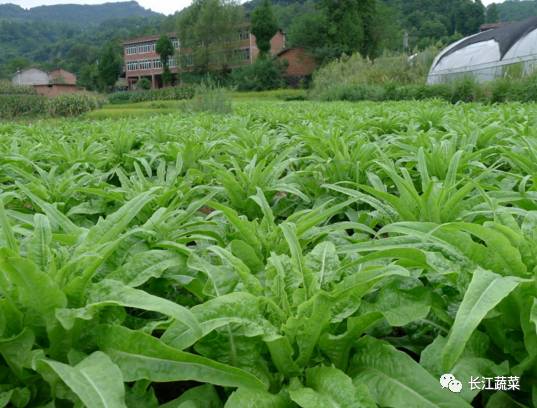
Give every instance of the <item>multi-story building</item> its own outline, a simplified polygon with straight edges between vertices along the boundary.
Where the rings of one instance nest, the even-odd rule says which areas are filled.
[[[142,78],[148,78],[151,82],[152,88],[159,88],[163,86],[162,78],[163,68],[159,55],[156,51],[156,44],[161,35],[153,35],[126,40],[123,44],[124,50],[125,76],[130,89]],[[259,55],[255,37],[247,28],[241,28],[237,33],[237,41],[226,45],[226,51],[231,53],[229,68],[234,68],[253,63]],[[180,81],[181,73],[193,70],[194,66],[192,51],[187,49],[181,49],[178,37],[174,32],[167,35],[171,40],[176,50],[175,56],[170,58],[168,66],[176,82]],[[271,54],[276,55],[285,48],[285,35],[282,31],[278,31],[271,40]]]

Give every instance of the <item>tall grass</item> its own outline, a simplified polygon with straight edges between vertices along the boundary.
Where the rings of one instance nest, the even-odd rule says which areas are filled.
[[[321,68],[314,74],[313,87],[314,92],[321,93],[336,86],[381,85],[388,83],[407,84],[416,84],[424,82],[437,50],[431,48],[410,57],[403,54],[385,54],[373,61],[364,58],[358,53],[349,56],[345,56],[330,63]]]
[[[232,107],[231,98],[227,90],[212,80],[209,79],[196,86],[194,96],[188,105],[189,110],[196,112],[206,112],[224,114],[232,112]]]
[[[119,92],[108,95],[109,102],[113,104],[133,103],[150,101],[161,100],[182,100],[191,99],[194,94],[194,88],[191,86],[181,86],[177,87],[170,87],[159,89],[129,91]]]
[[[537,74],[519,78],[507,77],[484,83],[479,83],[471,76],[461,77],[445,84],[426,85],[424,81],[416,83],[402,83],[395,81],[377,82],[373,79],[369,82],[362,82],[367,74],[361,77],[357,74],[360,79],[355,82],[349,79],[343,79],[339,81],[336,77],[331,83],[318,81],[310,93],[309,97],[316,100],[331,101],[341,100],[352,101],[368,100],[372,101],[405,100],[440,99],[454,103],[461,102],[480,102],[485,103],[512,102],[532,102],[537,101]]]

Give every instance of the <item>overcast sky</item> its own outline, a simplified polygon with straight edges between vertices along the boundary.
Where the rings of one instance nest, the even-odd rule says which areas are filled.
[[[138,0],[138,3],[144,7],[159,12],[167,14],[171,14],[187,6],[191,3],[191,0]],[[57,1],[53,0],[12,0],[10,1],[0,0],[0,3],[13,3],[21,6],[25,8],[31,8],[40,5],[63,4],[74,4],[72,3],[81,4],[101,4],[107,1],[99,0],[61,0]],[[486,5],[494,2],[498,3],[504,0],[481,0]],[[113,0],[109,1],[113,3]]]

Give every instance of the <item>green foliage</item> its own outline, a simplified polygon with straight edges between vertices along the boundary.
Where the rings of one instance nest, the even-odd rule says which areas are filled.
[[[145,78],[141,78],[136,84],[136,88],[139,90],[147,90],[151,89],[151,81],[147,78],[143,77]]]
[[[377,56],[385,34],[384,27],[390,27],[383,20],[381,24],[381,17],[389,19],[386,13],[387,8],[383,5],[378,5],[376,0],[348,0],[336,2],[320,0],[316,4],[316,8],[297,17],[289,30],[290,43],[296,46],[305,47],[312,51],[318,60],[322,62],[339,57],[343,54],[349,55],[358,51],[365,57],[373,58]]]
[[[96,63],[103,45],[110,41],[121,42],[128,38],[159,32],[159,25],[164,21],[164,16],[143,9],[134,2],[125,2],[91,6],[69,5],[61,5],[46,7],[39,7],[26,11],[14,5],[16,11],[12,13],[1,11],[0,32],[0,78],[9,79],[19,69],[35,66],[47,71],[60,67],[76,74],[84,87],[91,90],[97,89]],[[1,5],[3,9],[9,6]]]
[[[190,407],[372,408],[376,406],[411,407],[532,406],[535,398],[537,343],[537,237],[535,104],[454,104],[442,101],[365,103],[265,101],[234,103],[234,114],[178,113],[169,116],[102,120],[53,120],[29,125],[4,121],[0,124],[0,365],[2,374],[1,402],[7,406]],[[469,377],[520,376],[520,392],[469,390]],[[437,378],[448,370],[464,383],[460,394],[441,388]],[[219,107],[218,88],[206,83],[204,107]]]
[[[277,59],[267,58],[259,58],[254,63],[237,69],[233,71],[231,76],[232,82],[237,88],[238,90],[245,91],[259,91],[282,88],[285,85],[284,74],[286,66]]]
[[[323,44],[327,44],[329,40],[326,28],[328,24],[327,17],[324,13],[319,10],[315,10],[298,16],[290,27],[287,33],[289,42],[292,46],[303,47],[312,50],[316,50],[316,54],[322,61],[322,57],[323,47],[318,47]]]
[[[96,95],[81,93],[60,95],[53,98],[47,98],[41,95],[37,95],[32,87],[26,87],[12,86],[8,84],[2,84],[0,87],[0,118],[9,119],[24,117],[43,116],[77,116],[83,113],[99,108],[104,103],[103,98]]]
[[[498,5],[495,3],[491,3],[486,9],[486,23],[495,23],[499,22],[500,17],[499,14]]]
[[[113,104],[134,103],[139,102],[163,100],[176,100],[191,99],[194,94],[194,88],[191,86],[180,86],[176,87],[170,87],[159,89],[154,89],[142,91],[128,91],[112,93],[108,95],[109,102]]]
[[[534,1],[530,0],[520,0],[516,1],[508,1],[495,4],[497,11],[498,17],[499,17],[498,21],[502,21],[507,22],[524,20],[530,16],[534,16],[537,15],[537,5]]]
[[[382,85],[388,83],[392,83],[400,85],[424,82],[437,51],[434,47],[420,53],[411,60],[404,54],[386,54],[372,61],[363,57],[358,53],[335,60],[318,69],[314,74],[313,85],[314,90],[321,92],[335,86],[366,85]]]
[[[105,100],[101,96],[87,93],[77,93],[73,94],[65,94],[54,97],[47,100],[46,108],[49,115],[54,116],[77,116],[82,114],[99,108],[103,105]]]
[[[163,66],[168,66],[168,59],[174,55],[175,51],[174,47],[169,37],[165,35],[162,35],[157,42],[156,47],[156,51],[159,55]]]
[[[446,84],[428,85],[424,83],[436,50],[432,48],[419,53],[411,59],[404,55],[393,55],[387,54],[371,62],[356,54],[350,57],[344,57],[325,65],[315,72],[310,97],[314,99],[327,100],[346,100],[350,101],[369,100],[414,100],[434,98],[444,99],[453,103],[478,101],[490,103],[514,101],[528,102],[537,100],[537,75],[523,76],[517,64],[506,71],[506,76],[486,83],[478,83],[471,75],[458,77]]]
[[[194,112],[204,112],[224,114],[231,113],[232,109],[231,97],[226,89],[209,80],[196,86],[193,98],[188,102],[188,109]]]
[[[210,71],[226,70],[233,59],[233,51],[238,40],[238,28],[244,19],[242,7],[234,0],[194,0],[192,5],[174,18],[174,24],[183,48],[192,50],[192,65],[195,71],[205,74]]]
[[[24,94],[0,94],[0,118],[5,119],[10,119],[25,116],[31,116],[43,114],[46,110],[46,98],[38,95]]]
[[[168,36],[162,35],[159,39],[156,44],[156,51],[159,55],[164,71],[162,75],[163,84],[167,85],[171,84],[172,80],[172,75],[169,69],[169,59],[172,58],[175,52],[175,49],[172,42]]]
[[[417,46],[421,48],[435,44],[440,40],[443,44],[453,41],[449,38],[457,34],[464,36],[474,34],[479,31],[479,26],[485,22],[485,9],[481,1],[465,0],[430,0],[425,2],[418,0],[409,0],[402,2],[395,0],[386,0],[385,2],[397,11],[400,27],[409,33],[409,46],[411,50]],[[402,35],[401,35],[398,50],[402,42]]]
[[[121,72],[122,66],[121,51],[115,44],[110,42],[103,49],[100,55],[97,67],[99,84],[102,90],[110,90],[116,82]]]
[[[269,53],[270,49],[270,41],[278,29],[278,24],[272,11],[270,0],[263,0],[260,5],[258,5],[252,14],[251,19],[251,32],[256,38],[256,43],[260,53],[260,57],[263,57]]]
[[[51,21],[55,23],[64,23],[67,21],[71,24],[83,27],[97,25],[111,19],[125,18],[125,16],[136,17],[144,17],[157,16],[158,14],[142,7],[137,2],[131,1],[132,2],[114,3],[108,3],[97,5],[88,5],[66,4],[51,5],[46,7],[36,7],[25,9],[19,6],[12,4],[4,4],[0,5],[0,15],[5,18],[10,18],[23,21],[30,24],[40,21]]]
[[[14,85],[9,81],[0,81],[0,94],[5,95],[19,95],[23,94],[28,95],[36,95],[35,89],[31,86],[26,86]]]

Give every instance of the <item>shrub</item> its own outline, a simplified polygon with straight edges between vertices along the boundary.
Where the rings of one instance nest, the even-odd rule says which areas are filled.
[[[5,119],[10,119],[27,116],[42,116],[46,115],[57,116],[76,116],[99,107],[105,102],[104,98],[94,94],[87,93],[65,94],[50,98],[38,94],[33,87],[13,85],[6,81],[0,81],[0,118]]]
[[[141,78],[136,84],[136,88],[140,90],[147,90],[151,89],[151,82],[150,80],[146,78]]]
[[[469,76],[465,76],[452,82],[451,85],[451,95],[450,99],[452,103],[461,102],[472,102],[477,101],[483,99],[484,93],[484,89],[481,85],[477,83],[473,77]]]
[[[180,86],[178,87],[169,87],[160,89],[156,89],[136,91],[131,91],[119,92],[111,94],[108,97],[109,102],[113,104],[132,103],[149,101],[160,100],[178,100],[191,99],[194,95],[194,88],[190,86]]]
[[[364,58],[358,53],[351,56],[344,56],[327,64],[318,70],[313,76],[313,93],[321,93],[334,86],[343,84],[348,86],[363,85],[383,85],[390,83],[401,85],[423,83],[428,72],[436,51],[433,47],[409,58],[406,54],[385,54],[373,61]]]
[[[512,85],[513,87],[512,81],[502,78],[492,82],[489,86],[489,90],[490,100],[492,103],[503,102],[510,100],[513,96],[512,91]]]
[[[517,85],[513,86],[512,94],[514,99],[527,102],[532,101],[537,101],[537,72],[525,78],[521,81],[517,81]]]
[[[231,99],[226,89],[220,86],[216,83],[210,80],[202,83],[196,87],[194,96],[189,105],[190,110],[194,112],[202,112],[221,113],[223,114],[232,112],[232,108]]]
[[[242,67],[232,72],[232,80],[237,89],[243,91],[261,91],[281,88],[285,85],[284,76],[283,74],[286,67],[285,63],[269,58],[258,58],[254,64]]]

